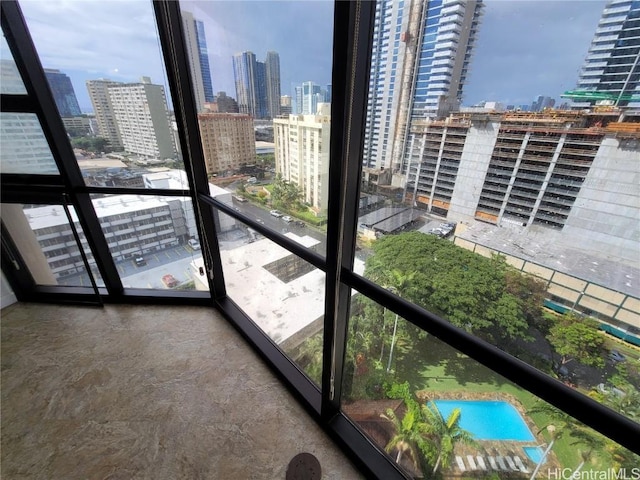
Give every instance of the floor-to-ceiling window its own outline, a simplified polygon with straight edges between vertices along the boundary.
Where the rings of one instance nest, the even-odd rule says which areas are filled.
[[[572,109],[571,100],[585,97],[566,86],[571,73],[556,66],[557,78],[525,82],[518,72],[549,72],[550,45],[572,44],[576,52],[560,63],[579,66],[600,21],[607,23],[613,6],[632,36],[638,12],[636,3],[619,1],[612,6],[516,2],[402,1],[392,2],[168,2],[117,4],[2,3],[2,172],[3,268],[22,300],[35,293],[49,300],[86,295],[98,301],[154,301],[207,302],[225,311],[361,467],[372,476],[503,476],[556,478],[562,472],[632,469],[639,458],[626,448],[637,448],[639,371],[638,334],[638,166],[640,116],[632,104],[622,109],[604,94],[588,111]],[[565,37],[565,23],[580,20],[582,36]],[[533,15],[549,27],[541,34],[528,26]]]

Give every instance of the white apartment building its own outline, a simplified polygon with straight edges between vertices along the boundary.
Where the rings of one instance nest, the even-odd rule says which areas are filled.
[[[99,79],[97,80],[88,80],[86,84],[88,92],[93,108],[98,127],[98,135],[106,139],[111,147],[115,151],[121,151],[123,147],[110,98],[109,92],[108,88],[123,85],[121,82],[112,81],[107,79]]]
[[[330,133],[330,104],[320,103],[318,107],[318,115],[290,115],[286,118],[278,118],[273,121],[275,150],[276,172],[282,175],[283,179],[297,185],[302,193],[303,201],[309,204],[317,212],[326,211],[328,200],[328,180]]]
[[[166,98],[163,86],[152,84],[148,77],[142,77],[141,83],[123,84],[109,87],[109,96],[119,133],[125,150],[148,159],[175,159],[177,155],[169,120]]]

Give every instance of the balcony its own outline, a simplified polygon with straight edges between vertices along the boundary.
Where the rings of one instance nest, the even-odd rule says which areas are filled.
[[[129,478],[229,478],[284,478],[289,460],[302,451],[312,452],[321,463],[322,473],[330,478],[358,479],[362,476],[232,327],[218,314],[207,307],[109,306],[105,308],[15,304],[2,310],[2,382],[3,478],[101,478],[108,474]],[[31,439],[37,439],[38,448],[33,448]]]

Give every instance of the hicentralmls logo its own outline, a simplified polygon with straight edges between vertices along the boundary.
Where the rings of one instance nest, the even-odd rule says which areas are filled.
[[[574,471],[569,468],[562,469],[558,468],[554,469],[548,469],[548,478],[555,480],[640,480],[640,467],[629,469],[624,468],[616,469],[612,468],[601,470],[592,470]]]

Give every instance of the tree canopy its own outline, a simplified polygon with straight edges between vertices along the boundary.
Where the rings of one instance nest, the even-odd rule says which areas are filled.
[[[401,296],[445,318],[455,325],[493,342],[517,338],[528,339],[528,328],[542,322],[542,304],[546,288],[542,282],[518,272],[507,264],[504,257],[496,256],[487,258],[457,246],[451,242],[417,232],[411,232],[382,238],[373,245],[374,255],[367,260],[365,275],[384,286],[393,278],[411,278],[411,282],[404,282],[401,292],[396,286]]]
[[[280,173],[279,175],[278,173],[273,184],[272,197],[272,201],[273,205],[287,210],[298,209],[301,196],[298,186],[283,179]]]
[[[75,138],[71,140],[72,145],[74,148],[78,148],[92,152],[97,153],[103,152],[107,152],[111,151],[108,144],[107,140],[101,137],[81,137],[79,138]]]
[[[574,316],[565,314],[550,330],[550,333],[547,338],[556,351],[561,357],[561,362],[563,365],[573,360],[575,360],[583,364],[600,368],[604,366],[604,339],[598,330],[597,325],[594,321],[587,319],[578,319]]]

